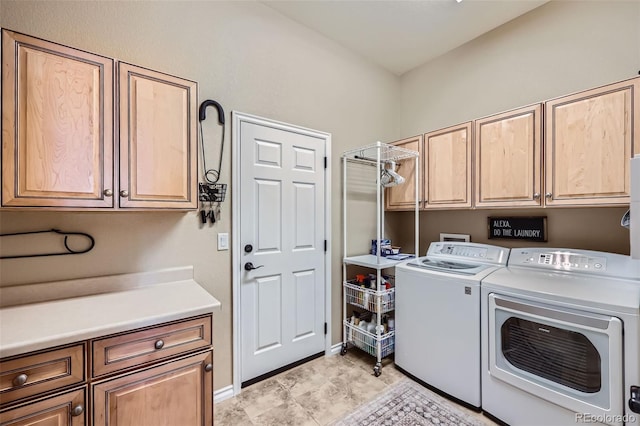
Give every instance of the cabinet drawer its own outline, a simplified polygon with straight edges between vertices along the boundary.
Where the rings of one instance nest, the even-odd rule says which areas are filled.
[[[92,341],[92,377],[96,377],[166,358],[211,346],[212,342],[211,328],[212,324],[212,316],[206,316],[175,323],[167,324]]]
[[[87,390],[85,386],[83,388],[62,394],[57,395],[9,410],[0,413],[0,426],[83,426],[88,423],[86,421],[87,416],[86,411]]]
[[[26,355],[11,359],[0,361],[0,404],[4,404],[45,392],[81,383],[85,380],[85,344],[78,344],[73,346],[40,353]]]

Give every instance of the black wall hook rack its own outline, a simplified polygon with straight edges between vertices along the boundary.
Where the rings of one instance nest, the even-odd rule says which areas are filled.
[[[49,229],[51,230],[34,231],[14,233],[10,233],[0,234],[0,237],[13,237],[25,235],[52,233],[58,234],[64,236],[63,244],[66,251],[47,253],[43,253],[22,255],[0,256],[0,259],[8,259],[23,258],[38,257],[62,255],[81,254],[91,251],[95,245],[95,240],[91,235],[80,232],[67,232],[56,229]],[[80,236],[85,237],[89,240],[90,244],[88,248],[81,250],[75,250],[69,247],[68,240],[69,236]]]

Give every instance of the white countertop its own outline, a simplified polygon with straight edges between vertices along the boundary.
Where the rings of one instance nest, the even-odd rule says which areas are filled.
[[[170,270],[139,274],[130,274],[62,282],[0,288],[0,298],[5,306],[8,301],[24,303],[0,308],[0,358],[11,356],[65,344],[212,312],[220,308],[220,302],[203,289],[192,277],[192,268],[177,268]],[[28,304],[30,295],[38,302]],[[63,298],[54,300],[55,293]],[[48,291],[51,295],[44,295]]]

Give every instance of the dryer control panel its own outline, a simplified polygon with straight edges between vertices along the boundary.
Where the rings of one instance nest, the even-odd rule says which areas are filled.
[[[575,270],[579,269],[586,270],[606,270],[606,257],[592,257],[564,252],[549,252],[547,253],[541,253],[536,256],[532,256],[526,259],[524,263],[536,262],[541,265],[548,265],[556,268],[560,268],[568,270]]]
[[[640,281],[640,261],[633,259],[629,256],[612,253],[575,249],[555,248],[539,248],[524,248],[512,249],[507,267],[527,267],[539,269],[560,271],[631,279]]]

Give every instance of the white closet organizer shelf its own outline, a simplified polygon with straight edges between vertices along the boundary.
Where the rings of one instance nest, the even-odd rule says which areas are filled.
[[[393,288],[379,291],[365,288],[357,285],[351,282],[344,283],[344,290],[347,303],[360,308],[365,309],[370,312],[375,312],[386,313],[395,310],[395,289]],[[378,303],[380,303],[380,307],[378,310]]]
[[[383,278],[382,271],[391,269],[404,261],[387,258],[380,253],[380,244],[376,244],[376,254],[347,255],[348,227],[347,189],[348,185],[348,164],[362,164],[377,167],[375,196],[376,204],[376,242],[384,239],[384,188],[382,184],[382,175],[389,166],[395,167],[394,163],[402,160],[415,161],[414,175],[415,179],[415,237],[414,241],[415,249],[413,256],[418,255],[418,211],[419,165],[419,153],[414,151],[392,145],[376,142],[376,143],[347,151],[342,154],[343,164],[343,316],[343,340],[341,355],[345,354],[349,344],[364,351],[369,354],[376,357],[377,361],[373,369],[375,376],[380,376],[382,369],[381,359],[395,352],[395,333],[390,320],[386,328],[382,317],[390,319],[395,307],[395,288],[387,286],[388,281]],[[374,288],[368,288],[347,275],[347,266],[356,266],[371,269],[370,283],[375,278]],[[364,310],[363,315],[369,318],[368,328],[364,328],[350,321],[348,314],[348,304],[357,310]]]
[[[368,353],[369,355],[376,356],[378,347],[380,347],[381,355],[382,358],[386,357],[394,352],[395,336],[395,331],[388,332],[380,335],[369,332],[352,324],[345,320],[344,325],[347,331],[348,341],[358,348]]]

